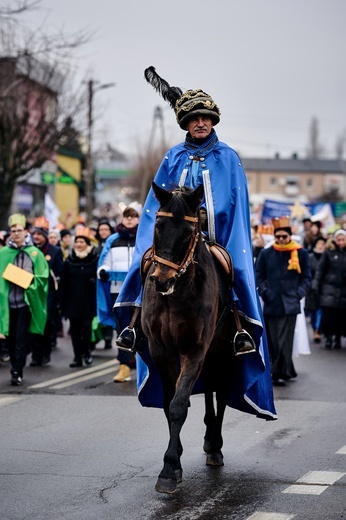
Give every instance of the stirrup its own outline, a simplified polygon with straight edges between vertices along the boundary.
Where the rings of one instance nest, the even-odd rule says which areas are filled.
[[[237,331],[234,337],[233,342],[234,355],[236,356],[249,353],[256,352],[256,346],[254,341],[250,334],[246,330],[242,329],[241,331]]]
[[[120,334],[116,340],[116,345],[117,345],[119,349],[129,352],[133,353],[134,352],[134,348],[136,341],[136,332],[134,328],[126,327]]]

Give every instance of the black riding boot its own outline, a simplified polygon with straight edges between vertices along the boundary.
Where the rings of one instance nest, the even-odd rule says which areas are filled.
[[[142,330],[140,322],[140,318],[138,318],[135,323],[134,327],[127,327],[121,331],[116,340],[116,344],[118,348],[125,351],[134,353],[138,352],[141,353],[144,351],[146,338]]]

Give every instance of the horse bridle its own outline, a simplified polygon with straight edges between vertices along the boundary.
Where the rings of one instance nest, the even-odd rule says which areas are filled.
[[[190,222],[194,222],[194,228],[191,237],[188,249],[184,257],[184,258],[180,264],[176,264],[156,255],[155,248],[155,242],[153,245],[153,253],[152,260],[155,266],[159,263],[165,265],[174,269],[177,273],[178,277],[185,273],[187,268],[193,260],[196,246],[199,238],[199,233],[197,230],[198,217],[184,216],[183,219]],[[172,218],[174,217],[173,213],[168,212],[158,211],[156,213],[156,217],[161,217],[160,216]]]

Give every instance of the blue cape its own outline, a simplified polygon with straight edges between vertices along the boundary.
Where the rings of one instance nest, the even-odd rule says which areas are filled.
[[[204,183],[205,199],[203,204],[207,209],[208,215],[209,235],[229,251],[232,257],[235,271],[234,298],[243,317],[254,325],[254,339],[258,347],[258,353],[247,354],[236,357],[234,364],[235,368],[230,376],[233,386],[229,397],[228,406],[268,419],[276,419],[276,413],[274,405],[268,350],[264,329],[262,312],[256,288],[250,231],[250,222],[249,203],[246,178],[241,161],[235,151],[225,144],[218,141],[199,161],[195,161],[183,142],[168,151],[160,166],[154,181],[161,187],[168,189],[181,185],[194,186]],[[129,324],[131,306],[141,306],[142,292],[140,273],[140,263],[142,255],[152,243],[156,211],[159,205],[151,188],[144,206],[137,233],[136,246],[131,267],[115,304],[114,310],[122,328]],[[137,355],[137,375],[138,397],[143,406],[162,407],[162,388],[159,376],[147,351],[143,356]],[[204,391],[199,380],[195,385],[194,393]]]
[[[112,310],[113,303],[111,297],[111,285],[112,277],[110,276],[109,280],[105,282],[97,278],[97,314],[99,323],[106,326],[110,326],[116,329],[116,322],[115,317]],[[119,238],[119,233],[114,233],[108,237],[102,249],[98,262],[98,269],[102,266],[111,246],[115,239]],[[109,272],[110,275],[113,272]]]

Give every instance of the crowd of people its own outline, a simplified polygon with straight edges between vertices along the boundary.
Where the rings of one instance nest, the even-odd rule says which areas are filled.
[[[326,350],[342,348],[342,338],[346,336],[346,324],[345,320],[346,306],[346,231],[342,226],[327,233],[321,222],[306,218],[302,221],[302,232],[294,236],[289,217],[272,218],[272,226],[254,226],[252,232],[256,279],[262,302],[271,361],[272,380],[274,385],[283,386],[291,379],[296,377],[292,356],[296,321],[299,314],[304,313],[312,329],[313,342],[320,343],[323,339]]]
[[[8,231],[0,233],[0,358],[3,363],[10,363],[11,385],[21,385],[27,357],[31,353],[30,366],[44,366],[49,364],[59,336],[63,335],[63,319],[67,319],[73,354],[70,368],[92,365],[95,340],[92,331],[95,321],[105,349],[113,348],[114,333],[121,335],[121,327],[114,314],[113,308],[132,262],[140,216],[135,208],[129,207],[123,211],[120,223],[114,227],[107,219],[101,219],[94,230],[79,222],[73,229],[50,229],[48,220],[43,216],[37,217],[30,227],[22,214],[10,215]],[[342,338],[346,336],[346,230],[342,227],[326,234],[321,222],[304,219],[301,233],[293,234],[289,217],[273,218],[272,226],[253,226],[252,240],[256,282],[262,304],[270,357],[272,384],[283,386],[289,380],[296,377],[292,356],[295,325],[298,314],[304,313],[312,330],[313,342],[323,344],[327,350],[342,348]],[[119,371],[114,378],[115,383],[131,380],[131,369],[136,368],[136,358],[132,350],[118,348]],[[8,264],[12,264],[18,271],[8,274]],[[30,283],[22,278],[23,270],[30,276]]]
[[[140,214],[136,209],[129,207],[123,211],[121,222],[114,228],[108,220],[100,219],[95,229],[79,221],[72,229],[50,229],[49,222],[45,216],[39,216],[30,224],[22,213],[9,216],[8,229],[0,233],[0,360],[10,365],[10,383],[14,386],[22,385],[27,358],[31,355],[29,366],[39,367],[49,365],[52,360],[52,351],[57,347],[57,339],[64,334],[63,319],[68,320],[68,331],[71,341],[73,358],[69,366],[73,368],[92,365],[95,346],[95,328],[104,342],[104,349],[112,348],[113,331],[118,328],[112,310],[115,297],[130,266]],[[130,368],[136,367],[134,354],[119,351],[120,370],[113,379],[116,383],[130,380]]]
[[[168,150],[155,176],[155,183],[161,187],[178,186],[182,189],[194,189],[203,183],[204,195],[201,210],[204,220],[203,231],[211,243],[216,242],[231,254],[235,273],[232,302],[240,311],[248,343],[244,351],[237,350],[236,337],[230,339],[236,354],[241,353],[238,364],[244,388],[235,399],[235,408],[248,410],[249,404],[267,416],[275,416],[271,384],[283,385],[296,376],[292,358],[295,325],[299,314],[304,313],[310,318],[314,342],[319,343],[324,336],[326,349],[339,349],[346,334],[346,231],[342,226],[327,236],[321,222],[308,218],[302,221],[303,231],[300,237],[295,235],[289,218],[282,216],[273,220],[272,226],[255,226],[251,251],[249,203],[245,172],[237,153],[225,143],[220,142],[214,128],[219,123],[221,112],[211,96],[200,89],[184,91],[177,87],[172,87],[156,73],[154,66],[145,70],[145,78],[173,108],[180,128],[187,131],[184,142]],[[157,389],[149,363],[134,355],[141,337],[139,314],[142,300],[141,257],[152,243],[155,219],[158,203],[151,188],[141,215],[132,207],[125,208],[118,225],[114,226],[108,219],[100,219],[96,228],[78,222],[73,229],[51,229],[46,218],[41,216],[29,227],[23,214],[14,214],[9,217],[8,228],[0,238],[0,321],[1,359],[11,364],[11,385],[21,385],[27,355],[31,353],[31,366],[49,365],[59,335],[62,331],[62,318],[68,318],[73,354],[70,368],[92,365],[95,345],[95,323],[107,349],[112,348],[114,330],[117,334],[119,371],[114,378],[115,383],[131,380],[131,369],[141,362],[137,384],[144,394],[143,403],[153,402],[150,388],[144,391],[145,386]],[[260,305],[256,288],[262,300]],[[306,298],[305,310],[302,304]]]

